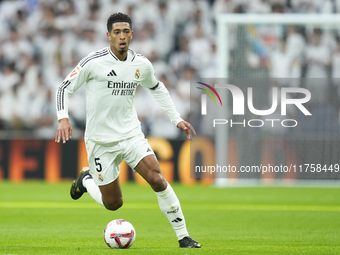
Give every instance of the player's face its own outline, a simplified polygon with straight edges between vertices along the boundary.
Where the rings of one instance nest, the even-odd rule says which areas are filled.
[[[133,35],[133,32],[130,27],[129,23],[125,22],[118,22],[112,24],[112,28],[111,33],[107,32],[107,36],[110,42],[111,49],[115,55],[125,55],[128,49],[131,40]]]

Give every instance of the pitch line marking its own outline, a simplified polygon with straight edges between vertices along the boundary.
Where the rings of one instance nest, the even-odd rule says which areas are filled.
[[[336,212],[340,211],[340,205],[279,205],[261,204],[257,205],[241,204],[227,204],[229,205],[219,204],[200,205],[198,204],[185,204],[185,203],[181,206],[186,210],[205,210],[212,211],[210,210],[227,211],[237,211],[235,210],[244,211],[331,211]],[[54,202],[26,201],[2,201],[0,204],[0,209],[7,208],[15,208],[38,209],[43,208],[50,209],[62,209],[75,208],[90,209],[103,208],[96,203],[92,201],[84,202],[78,202],[76,203],[72,201],[68,202]],[[150,203],[138,203],[132,202],[124,204],[123,208],[130,209],[152,209],[159,210],[157,202]]]

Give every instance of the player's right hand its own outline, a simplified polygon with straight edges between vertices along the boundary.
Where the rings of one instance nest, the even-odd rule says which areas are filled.
[[[72,135],[72,131],[73,129],[70,123],[68,118],[63,118],[65,119],[60,119],[59,122],[60,123],[56,133],[55,142],[59,143],[61,140],[62,138],[63,143],[67,143],[65,142],[70,139]]]

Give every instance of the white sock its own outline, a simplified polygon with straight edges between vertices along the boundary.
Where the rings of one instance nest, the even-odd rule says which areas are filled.
[[[92,177],[86,176],[82,181],[83,185],[87,190],[87,191],[95,201],[104,207],[105,207],[102,200],[102,196],[101,192],[99,188],[95,183]]]
[[[159,192],[155,192],[158,198],[158,202],[161,210],[168,219],[176,234],[178,238],[178,240],[180,240],[186,236],[188,236],[188,232],[187,231],[184,217],[181,208],[179,201],[177,197],[169,183],[168,182],[167,188],[163,191]]]

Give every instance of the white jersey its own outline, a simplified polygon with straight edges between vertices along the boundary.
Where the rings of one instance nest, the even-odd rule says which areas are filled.
[[[80,61],[76,67],[58,87],[56,95],[58,121],[63,118],[68,118],[68,108],[69,96],[85,83],[86,89],[86,121],[85,140],[89,139],[97,143],[103,144],[123,140],[135,136],[141,133],[141,129],[134,103],[135,92],[138,85],[148,88],[162,108],[166,111],[172,123],[176,125],[182,120],[177,112],[168,92],[163,83],[156,78],[152,64],[147,58],[129,49],[126,61],[120,61],[112,52],[109,46],[103,49],[92,53]]]

